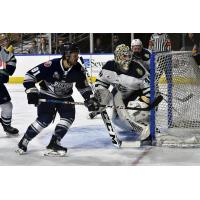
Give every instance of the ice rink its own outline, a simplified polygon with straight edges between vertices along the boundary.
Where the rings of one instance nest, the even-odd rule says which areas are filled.
[[[27,128],[36,118],[36,108],[32,105],[27,104],[26,96],[22,85],[14,85],[11,84],[6,86],[9,89],[14,107],[13,114],[13,121],[12,125],[20,130],[20,136],[16,138],[8,138],[4,133],[1,126],[0,129],[0,166],[18,166],[16,165],[24,166],[33,166],[37,165],[50,166],[58,165],[71,166],[113,166],[152,165],[166,165],[164,166],[173,165],[181,166],[190,165],[200,165],[200,149],[182,149],[158,147],[132,148],[124,148],[118,149],[113,146],[110,138],[104,126],[102,119],[99,117],[96,119],[88,119],[88,114],[87,109],[83,106],[76,106],[76,118],[74,123],[69,131],[62,141],[62,145],[68,147],[68,153],[66,157],[47,157],[42,155],[46,152],[45,148],[48,143],[53,132],[56,123],[59,119],[57,117],[54,123],[45,129],[35,138],[29,143],[27,154],[20,156],[14,152],[17,148],[17,144],[25,132]],[[75,88],[74,93],[74,97],[76,101],[84,101]]]

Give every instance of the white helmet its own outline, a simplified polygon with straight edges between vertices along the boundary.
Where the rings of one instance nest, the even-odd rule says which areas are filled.
[[[142,48],[143,45],[141,40],[139,39],[133,39],[131,43],[131,47],[136,46],[141,46]]]

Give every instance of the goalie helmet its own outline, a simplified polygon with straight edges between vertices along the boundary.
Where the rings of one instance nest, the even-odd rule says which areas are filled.
[[[63,44],[61,47],[61,53],[63,57],[66,56],[66,57],[70,57],[70,54],[76,52],[76,53],[80,53],[80,51],[77,45],[73,43],[65,43],[67,44]]]
[[[114,56],[115,62],[119,65],[120,69],[127,71],[129,69],[129,65],[132,59],[132,56],[128,46],[124,45],[126,44],[120,44],[122,45],[118,45],[115,50],[114,52]]]
[[[127,109],[127,111],[130,117],[133,118],[134,121],[142,123],[149,123],[149,111],[145,111],[133,110]],[[149,106],[146,103],[139,100],[134,100],[136,101],[129,101],[128,106],[128,107],[135,108],[135,107],[138,108],[146,108]]]

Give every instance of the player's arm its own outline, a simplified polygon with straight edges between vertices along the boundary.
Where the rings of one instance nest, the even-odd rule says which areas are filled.
[[[2,47],[0,50],[1,52],[1,56],[2,58],[0,65],[4,68],[0,70],[0,83],[7,83],[9,79],[9,76],[13,75],[14,72],[16,68],[16,60],[15,56],[11,53],[10,53],[4,49]],[[4,66],[6,67],[3,67]]]
[[[77,68],[77,72],[79,75],[79,77],[75,85],[77,89],[84,99],[85,101],[84,100],[85,105],[88,109],[90,111],[95,111],[99,109],[99,105],[97,100],[94,96],[92,90],[92,89],[88,83],[87,78],[85,74],[85,72],[82,66],[78,66]]]
[[[45,67],[48,66],[44,63],[41,64],[35,67],[30,70],[25,74],[25,78],[23,84],[24,85],[26,94],[27,94],[28,104],[33,104],[37,105],[38,104],[39,96],[39,92],[35,84],[43,80],[48,76],[49,72],[51,66]]]
[[[112,99],[112,95],[110,91],[109,90],[110,85],[113,84],[119,84],[118,76],[114,70],[114,65],[113,61],[108,61],[103,67],[98,76],[95,85],[95,95],[101,105],[107,105],[110,101]]]
[[[114,65],[113,61],[108,61],[102,68],[102,69],[98,75],[97,78],[95,85],[95,88],[96,90],[101,89],[107,89],[109,88],[111,84],[119,82],[118,81],[118,79],[117,74],[111,69],[115,67],[112,65]]]

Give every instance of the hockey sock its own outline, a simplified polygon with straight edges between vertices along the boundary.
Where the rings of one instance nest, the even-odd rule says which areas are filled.
[[[53,134],[57,137],[59,141],[64,137],[68,130],[69,129],[65,127],[65,128],[58,125],[57,125],[55,129],[55,134]]]
[[[1,120],[2,126],[10,126],[11,124],[11,117],[5,117],[1,116]]]

